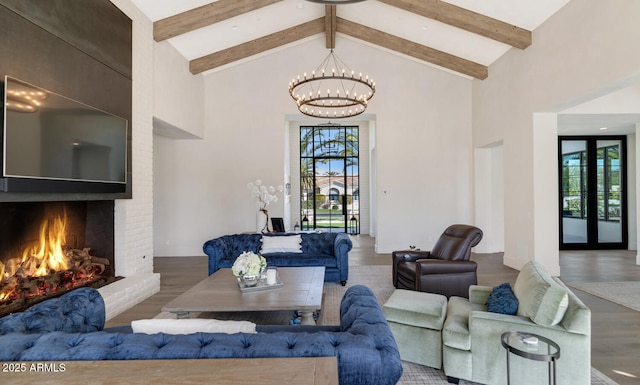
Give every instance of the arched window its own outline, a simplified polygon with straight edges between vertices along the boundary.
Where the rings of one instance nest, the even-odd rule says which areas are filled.
[[[330,191],[329,196],[329,200],[334,201],[339,200],[340,193],[339,190],[335,188],[331,188]]]

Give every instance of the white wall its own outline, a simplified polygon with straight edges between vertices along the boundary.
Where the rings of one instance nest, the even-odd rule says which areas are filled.
[[[153,64],[154,72],[153,115],[156,120],[160,120],[165,123],[164,128],[168,125],[173,126],[175,131],[182,130],[196,137],[204,137],[204,88],[203,75],[194,75],[190,73],[188,61],[167,41],[158,43],[154,43],[154,60]],[[174,137],[183,137],[188,135],[178,132],[164,132],[160,133]]]
[[[415,245],[424,250],[429,250],[446,227],[454,223],[473,224],[473,161],[471,121],[471,81],[456,75],[395,56],[391,56],[375,71],[389,77],[377,81],[378,89],[372,110],[376,115],[376,208],[376,252],[385,253]]]
[[[153,259],[154,255],[153,244],[154,237],[153,224],[153,158],[152,117],[153,73],[153,33],[152,22],[135,7],[130,0],[111,0],[113,4],[132,19],[132,42],[133,46],[132,65],[132,186],[132,199],[116,200],[114,215],[114,244],[115,274],[126,278],[98,289],[104,299],[107,321],[159,291],[160,287],[160,275],[153,272]]]
[[[485,253],[502,252],[504,248],[504,170],[503,143],[497,143],[486,147],[475,149],[475,173],[474,177],[475,187],[475,225],[483,230],[483,239],[473,250],[478,253]]]
[[[566,108],[625,87],[637,81],[640,73],[640,51],[627,49],[640,45],[640,23],[636,22],[640,10],[640,2],[632,0],[615,0],[604,2],[596,0],[573,0],[534,32],[532,45],[523,51],[512,49],[489,68],[489,79],[473,83],[473,138],[474,148],[502,141],[504,145],[505,187],[505,264],[519,269],[526,261],[534,259],[541,260],[552,274],[559,274],[557,251],[548,246],[557,241],[557,214],[552,219],[547,209],[536,206],[544,204],[554,205],[557,200],[557,188],[554,199],[545,186],[557,186],[557,166],[555,162],[547,162],[534,168],[534,161],[550,157],[556,159],[557,138],[548,132],[534,134],[534,114],[560,111]]]
[[[188,217],[181,216],[185,205],[196,205],[198,202],[185,202],[177,198],[173,191],[185,189],[186,185],[177,183],[191,183],[181,178],[189,176],[192,165],[182,156],[175,158],[171,148],[182,140],[193,141],[201,140],[204,135],[204,76],[190,74],[188,62],[168,41],[159,43],[153,43],[154,51],[154,91],[153,120],[154,130],[153,143],[154,147],[153,168],[154,180],[153,205],[154,219],[153,226],[155,231],[154,242],[154,251],[156,256],[168,256],[181,255],[184,248],[188,244],[182,232],[188,233],[191,225]],[[191,161],[197,164],[197,159]]]
[[[315,69],[328,53],[324,45],[324,37],[320,36],[267,55],[205,75],[205,124],[203,140],[178,140],[156,137],[154,174],[156,182],[156,199],[171,207],[164,212],[155,212],[155,238],[166,245],[164,250],[156,247],[156,254],[181,256],[202,255],[202,243],[220,235],[254,230],[256,206],[245,185],[257,178],[270,185],[283,184],[287,146],[286,137],[287,117],[299,114],[286,88],[292,76]],[[471,223],[473,216],[473,158],[471,136],[471,80],[343,37],[339,33],[335,51],[353,70],[367,72],[377,81],[377,91],[366,112],[374,117],[376,174],[371,177],[375,190],[370,193],[377,203],[371,217],[376,220],[377,250],[387,252],[414,244],[425,249],[430,248],[446,226],[452,223]],[[268,208],[271,216],[283,216],[284,199]]]

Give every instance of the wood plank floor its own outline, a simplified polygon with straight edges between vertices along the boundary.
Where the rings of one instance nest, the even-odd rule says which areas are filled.
[[[620,384],[640,384],[640,313],[575,289],[575,293],[592,309],[592,366],[599,370]],[[162,306],[207,276],[207,261],[205,255],[195,257],[163,257],[154,259],[154,270],[161,274],[161,288],[160,292],[106,323],[108,327],[127,325],[133,320],[155,317],[161,310]],[[560,264],[561,270],[561,278],[565,283],[615,281],[640,281],[640,266],[635,264],[635,251],[573,251],[561,252]],[[478,274],[479,284],[493,286],[506,282],[514,283],[518,272],[502,264],[502,253],[494,254],[477,254],[472,258],[478,262]],[[352,236],[354,247],[349,256],[349,266],[366,265],[379,265],[390,264],[390,254],[375,254],[374,249],[374,239],[366,235]]]

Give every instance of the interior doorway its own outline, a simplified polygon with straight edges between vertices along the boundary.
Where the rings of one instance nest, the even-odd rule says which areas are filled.
[[[626,249],[628,245],[627,224],[627,209],[626,136],[592,136],[576,137],[559,137],[559,172],[560,200],[559,204],[560,214],[560,250]]]

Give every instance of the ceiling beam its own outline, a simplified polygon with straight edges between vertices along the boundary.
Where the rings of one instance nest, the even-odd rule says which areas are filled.
[[[521,28],[481,14],[438,0],[377,0],[383,3],[417,14],[421,16],[433,19],[470,32],[522,49],[527,48],[532,42],[531,32]]]
[[[189,63],[191,74],[197,74],[239,60],[303,39],[317,34],[325,32],[325,18],[322,17],[257,39],[220,51],[192,60]]]
[[[336,20],[337,15],[336,12],[336,5],[325,5],[325,23],[326,45],[326,49],[334,49],[335,47]]]
[[[404,39],[339,17],[337,19],[337,31],[361,40],[416,58],[481,80],[487,79],[488,74],[488,67],[441,51]]]
[[[219,1],[204,5],[194,9],[163,19],[157,21],[153,23],[154,35],[154,40],[158,42],[231,18],[281,1],[283,0],[219,0]]]

